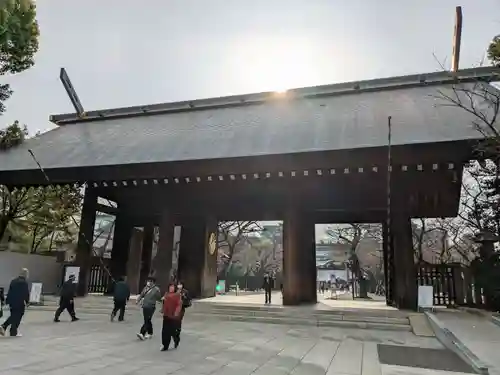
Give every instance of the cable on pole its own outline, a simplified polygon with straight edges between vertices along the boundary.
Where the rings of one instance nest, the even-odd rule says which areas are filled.
[[[388,261],[386,265],[387,269],[385,271],[388,276],[385,281],[389,284],[391,280],[389,279],[393,277],[391,273],[389,261],[389,253],[391,253],[391,249],[392,245],[391,240],[391,189],[392,167],[392,152],[391,148],[392,144],[392,122],[391,124],[392,117],[388,116],[388,144],[387,151],[387,175],[386,198],[387,209],[386,226],[387,226],[386,233],[386,239],[387,247],[386,251],[388,251],[387,257]],[[386,295],[388,294],[390,286],[391,285],[387,285]],[[393,290],[390,290],[392,295]]]
[[[102,258],[94,249],[93,243],[89,240],[83,232],[79,232],[79,234],[85,242],[88,247],[89,247],[91,251],[94,256],[98,257],[100,264],[103,269],[109,276],[112,282],[117,281],[113,277],[109,269],[105,264]],[[53,185],[50,179],[42,166],[31,149],[28,149],[28,151],[42,173],[46,181],[49,185]],[[72,214],[70,217],[76,227],[77,225],[78,229],[80,226]],[[114,226],[112,224],[110,231]],[[63,200],[62,199],[59,195],[59,199]]]

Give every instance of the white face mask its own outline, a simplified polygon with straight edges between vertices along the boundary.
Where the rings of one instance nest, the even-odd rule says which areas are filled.
[[[178,285],[177,288],[178,290],[182,290],[183,289],[181,285]]]

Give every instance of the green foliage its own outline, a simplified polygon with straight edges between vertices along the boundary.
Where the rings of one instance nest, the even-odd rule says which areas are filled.
[[[39,28],[36,19],[36,9],[34,1],[30,0],[4,0],[0,2],[0,76],[10,73],[11,74],[19,73],[33,66],[34,64],[34,56],[38,49]],[[0,84],[0,114],[5,111],[5,107],[3,103],[11,96],[12,92],[8,84]]]
[[[0,11],[0,75],[8,73],[19,73],[33,66],[34,64],[34,56],[38,50],[38,43],[39,31],[38,24],[36,20],[36,7],[34,1],[26,0],[6,0]]]
[[[6,128],[0,131],[0,151],[4,151],[18,145],[22,143],[28,134],[27,126],[25,124],[21,127],[18,121],[16,121]]]
[[[494,37],[488,48],[487,53],[488,57],[491,61],[494,66],[500,67],[500,35],[496,35],[498,36]]]
[[[60,246],[65,243],[71,242],[75,235],[76,230],[71,216],[79,212],[82,199],[80,188],[73,186],[51,186],[40,188],[30,188],[10,189],[6,186],[0,185],[0,241],[6,235],[16,242],[28,245],[31,252],[36,252],[43,245],[51,250],[53,246]],[[17,121],[4,130],[0,130],[0,154],[13,147],[20,145],[28,135],[26,126],[21,127]]]

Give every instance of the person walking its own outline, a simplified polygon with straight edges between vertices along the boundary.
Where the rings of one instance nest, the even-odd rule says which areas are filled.
[[[177,291],[181,298],[181,310],[179,318],[177,321],[177,326],[175,330],[175,335],[173,336],[175,347],[177,348],[180,342],[180,336],[182,328],[182,324],[186,309],[192,305],[192,300],[187,289],[185,289],[182,281],[177,282]]]
[[[153,317],[156,307],[156,303],[161,300],[161,292],[159,288],[155,283],[155,278],[149,277],[146,285],[137,299],[137,303],[142,305],[142,307],[144,322],[141,328],[139,333],[137,333],[137,337],[141,340],[147,339],[152,337],[153,333],[152,317]]]
[[[130,297],[130,289],[124,277],[120,277],[116,283],[114,287],[114,307],[111,314],[111,322],[113,322],[116,315],[119,310],[120,313],[118,319],[120,322],[124,320],[124,316],[127,302],[129,301]]]
[[[76,317],[74,304],[74,300],[76,293],[77,284],[75,282],[75,275],[71,274],[68,279],[68,280],[63,283],[60,294],[59,306],[55,313],[54,322],[58,323],[61,313],[66,309],[71,317],[71,321],[74,322],[80,319]]]
[[[19,276],[11,281],[5,302],[10,307],[10,315],[0,327],[0,335],[4,336],[7,329],[10,327],[10,336],[15,337],[20,337],[22,336],[18,331],[19,326],[25,313],[25,309],[29,302],[29,298],[30,294],[27,280],[29,273],[27,269],[23,268],[21,271]]]
[[[182,300],[180,292],[176,290],[175,284],[170,284],[163,298],[163,306],[162,311],[163,315],[162,336],[162,346],[161,351],[168,351],[172,337],[174,340],[175,349],[179,344],[179,340],[177,334],[177,330],[179,326],[179,322],[182,309]]]
[[[271,276],[267,273],[264,275],[263,288],[265,292],[265,303],[267,304],[271,304],[271,293],[274,286],[274,281]]]

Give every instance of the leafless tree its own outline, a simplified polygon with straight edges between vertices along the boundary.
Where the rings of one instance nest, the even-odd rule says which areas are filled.
[[[226,221],[224,222],[220,222],[218,226],[218,239],[217,243],[218,253],[218,266],[220,275],[225,275],[230,267],[238,245],[239,244],[246,239],[249,234],[261,231],[262,229],[258,221]]]

